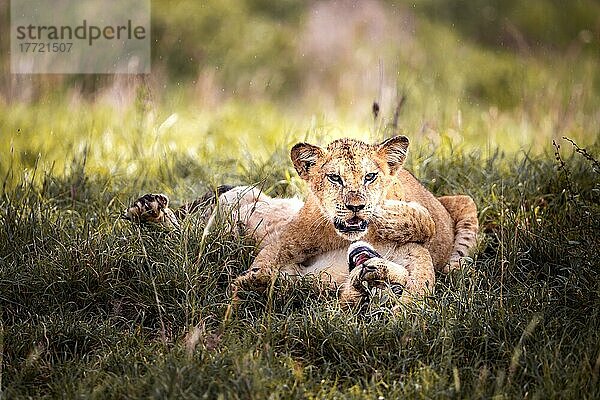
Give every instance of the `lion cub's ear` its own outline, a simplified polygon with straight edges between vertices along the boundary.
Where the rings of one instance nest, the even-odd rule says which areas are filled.
[[[317,146],[306,143],[297,143],[291,150],[290,156],[296,170],[301,178],[308,181],[309,173],[309,169],[316,164],[317,160],[324,154],[324,150]]]
[[[405,136],[395,136],[386,140],[377,146],[377,151],[381,157],[383,157],[387,162],[389,166],[391,174],[395,174],[401,167],[405,161],[409,144],[409,139]]]

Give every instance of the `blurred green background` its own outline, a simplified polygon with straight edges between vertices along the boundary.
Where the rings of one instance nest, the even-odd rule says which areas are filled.
[[[62,170],[70,156],[88,148],[89,166],[109,171],[116,168],[123,173],[137,173],[136,163],[175,151],[195,157],[221,157],[234,159],[250,151],[257,157],[269,157],[274,150],[306,138],[320,143],[342,135],[371,139],[383,136],[372,121],[371,102],[379,101],[387,124],[401,95],[407,96],[399,116],[399,130],[411,137],[413,146],[436,150],[444,143],[488,154],[498,148],[504,151],[552,152],[551,139],[567,136],[586,146],[597,142],[600,129],[600,2],[590,0],[560,1],[556,0],[508,1],[493,0],[339,1],[262,0],[166,1],[153,0],[152,5],[152,73],[148,75],[17,75],[9,73],[8,39],[0,41],[0,173],[15,167],[32,168],[36,163]],[[0,3],[3,38],[8,38],[9,1]]]

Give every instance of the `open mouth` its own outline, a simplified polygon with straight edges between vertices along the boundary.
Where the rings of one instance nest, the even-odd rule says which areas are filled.
[[[334,225],[335,229],[342,233],[364,232],[368,226],[368,221],[355,216],[345,221],[337,219],[334,221]]]
[[[370,259],[376,257],[381,257],[372,247],[363,245],[359,245],[352,249],[348,255],[349,272],[355,268],[361,266],[365,262]]]

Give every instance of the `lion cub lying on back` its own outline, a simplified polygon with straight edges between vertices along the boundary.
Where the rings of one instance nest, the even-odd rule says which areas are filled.
[[[310,191],[305,203],[297,199],[270,198],[254,188],[244,187],[229,188],[219,195],[219,203],[226,206],[236,220],[242,221],[259,242],[260,250],[250,269],[234,281],[237,288],[253,288],[266,285],[279,272],[299,275],[326,273],[333,281],[342,284],[341,300],[349,304],[367,296],[363,282],[370,287],[390,286],[403,296],[420,295],[434,288],[435,270],[447,272],[458,267],[460,259],[475,245],[478,226],[476,205],[469,196],[451,196],[436,198],[402,167],[406,157],[409,141],[405,136],[396,136],[376,145],[350,139],[336,140],[324,148],[304,143],[296,144],[291,151],[291,158],[300,177],[308,182]],[[198,202],[185,205],[174,213],[168,209],[168,199],[163,195],[145,195],[127,210],[126,218],[133,220],[159,222],[173,225],[189,211],[197,207]]]

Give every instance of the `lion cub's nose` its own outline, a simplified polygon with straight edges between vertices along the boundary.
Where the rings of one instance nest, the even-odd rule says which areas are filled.
[[[345,204],[345,207],[355,213],[357,213],[365,208],[365,205],[363,204],[357,205]]]

